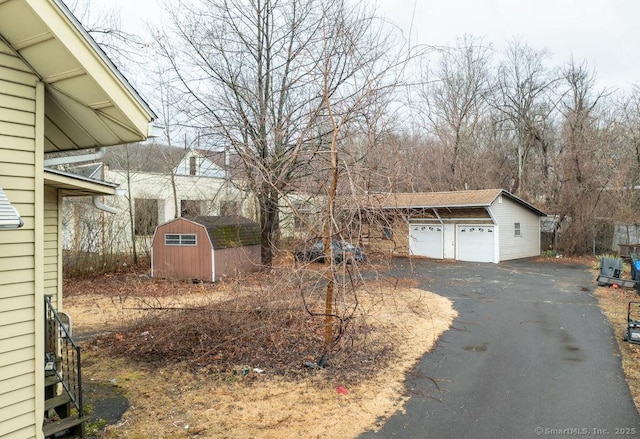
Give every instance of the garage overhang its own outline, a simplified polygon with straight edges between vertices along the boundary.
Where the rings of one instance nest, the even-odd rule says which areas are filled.
[[[152,124],[157,117],[64,4],[61,0],[0,0],[0,51],[9,51],[19,57],[37,76],[45,85],[45,152],[68,151],[142,141],[146,139],[155,128]]]

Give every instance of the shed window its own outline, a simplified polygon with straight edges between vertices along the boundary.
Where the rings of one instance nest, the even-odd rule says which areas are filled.
[[[514,236],[518,237],[521,236],[521,226],[519,222],[515,222],[517,223],[514,223]]]
[[[198,170],[197,158],[196,156],[192,156],[188,159],[190,159],[189,164],[189,175],[190,175],[194,176],[198,174],[197,171]]]
[[[197,238],[195,234],[164,234],[165,245],[172,246],[193,246],[197,245]]]

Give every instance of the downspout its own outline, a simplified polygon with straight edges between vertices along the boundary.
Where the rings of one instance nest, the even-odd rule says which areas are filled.
[[[94,207],[95,207],[100,210],[113,214],[118,214],[122,212],[121,210],[114,207],[103,204],[99,199],[99,196],[95,195],[92,198]]]

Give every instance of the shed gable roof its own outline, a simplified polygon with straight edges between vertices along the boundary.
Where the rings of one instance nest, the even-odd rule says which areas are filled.
[[[261,230],[259,224],[246,218],[239,216],[199,216],[191,219],[195,223],[202,224],[206,229],[209,235],[214,249],[221,249],[235,247],[248,246],[260,244],[261,240]]]
[[[61,0],[0,0],[0,44],[0,50],[6,50],[23,60],[45,85],[45,152],[64,151],[135,142],[145,140],[149,134],[150,124],[156,116],[81,25]]]
[[[158,226],[154,235],[155,240],[159,230],[164,226],[178,221],[195,225],[199,227],[204,227],[209,236],[214,250],[229,248],[256,245],[261,243],[261,230],[259,224],[249,219],[239,216],[199,216],[190,218],[181,217],[171,220]]]

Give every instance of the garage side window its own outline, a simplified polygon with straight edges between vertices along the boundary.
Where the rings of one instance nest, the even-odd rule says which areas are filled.
[[[514,236],[518,237],[522,236],[521,233],[521,226],[519,222],[515,222],[514,225]]]
[[[165,234],[164,237],[165,245],[172,246],[195,246],[197,243],[197,239],[195,234]]]

